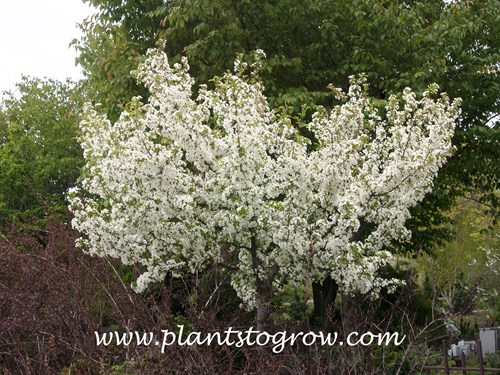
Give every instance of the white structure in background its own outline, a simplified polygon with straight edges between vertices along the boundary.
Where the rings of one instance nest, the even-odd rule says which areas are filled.
[[[482,355],[484,357],[489,354],[500,350],[500,327],[495,328],[484,328],[480,329],[479,335],[479,339],[481,343]],[[477,346],[476,341],[466,341],[462,340],[456,344],[452,344],[448,351],[448,355],[452,358],[460,358],[462,352],[464,353],[466,358],[469,358],[471,352],[477,352]]]
[[[450,350],[448,350],[448,355],[452,358],[460,358],[461,356],[462,351],[467,359],[469,357],[471,353],[472,352],[476,352],[476,342],[474,341],[467,341],[461,340],[463,341],[460,341],[456,344],[452,344]]]
[[[500,327],[495,328],[488,328],[480,329],[479,338],[481,342],[483,357],[489,353],[493,353],[500,350]]]

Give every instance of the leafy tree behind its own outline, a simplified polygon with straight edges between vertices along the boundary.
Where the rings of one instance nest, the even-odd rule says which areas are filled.
[[[64,195],[69,186],[76,182],[82,162],[82,152],[76,138],[81,107],[81,94],[72,82],[62,83],[58,81],[24,77],[22,81],[16,85],[17,92],[5,92],[0,113],[0,220],[21,223],[32,223],[37,219],[43,219],[51,211],[62,213],[66,211]]]

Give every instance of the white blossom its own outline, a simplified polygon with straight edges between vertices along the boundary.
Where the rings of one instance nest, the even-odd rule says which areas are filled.
[[[140,292],[151,283],[162,280],[169,271],[176,276],[202,269],[213,262],[234,269],[231,283],[248,308],[255,305],[257,282],[269,282],[278,290],[284,281],[299,283],[312,279],[319,280],[329,275],[347,292],[377,293],[381,288],[393,286],[398,280],[384,280],[379,271],[394,259],[387,249],[391,241],[407,238],[409,233],[405,226],[410,208],[419,202],[432,187],[432,181],[452,150],[451,139],[458,111],[458,101],[450,103],[445,94],[435,101],[436,86],[432,86],[419,100],[411,89],[405,89],[401,97],[391,96],[382,116],[367,97],[365,79],[351,77],[351,86],[346,94],[336,91],[346,102],[329,111],[320,107],[307,125],[319,144],[313,151],[308,150],[309,141],[300,136],[285,116],[276,114],[269,106],[263,93],[263,86],[254,75],[245,77],[246,64],[236,62],[237,74],[228,74],[214,80],[214,90],[201,86],[197,99],[193,97],[193,78],[189,75],[187,60],[171,68],[165,54],[152,49],[136,75],[152,94],[146,105],[137,97],[116,123],[112,123],[90,106],[86,105],[81,138],[86,164],[79,188],[70,191],[70,208],[74,214],[73,225],[82,235],[79,242],[89,254],[120,258],[125,264],[141,264],[144,270],[135,284]]]

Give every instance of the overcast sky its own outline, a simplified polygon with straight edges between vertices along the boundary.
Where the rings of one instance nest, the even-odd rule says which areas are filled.
[[[0,91],[13,88],[15,83],[21,79],[21,74],[40,77],[47,77],[64,80],[68,77],[75,79],[81,78],[80,69],[75,66],[76,51],[68,46],[71,40],[80,35],[76,24],[92,13],[91,8],[80,0],[0,0]]]

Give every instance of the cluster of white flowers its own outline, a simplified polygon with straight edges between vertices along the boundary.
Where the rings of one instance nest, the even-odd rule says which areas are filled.
[[[310,151],[308,139],[301,137],[288,118],[270,110],[258,79],[245,77],[241,63],[236,67],[239,72],[215,79],[213,91],[201,86],[198,97],[194,99],[187,61],[171,67],[164,52],[152,49],[137,74],[139,81],[146,85],[152,95],[148,104],[142,104],[138,97],[113,125],[88,104],[82,124],[82,143],[86,165],[80,188],[70,191],[70,207],[74,215],[73,226],[83,234],[80,242],[90,254],[120,258],[123,263],[144,265],[144,269],[135,286],[141,292],[151,283],[162,280],[168,272],[177,275],[202,269],[212,262],[225,265],[234,270],[232,284],[248,308],[254,306],[258,283],[267,283],[279,289],[284,281],[302,283],[309,279],[319,280],[330,274],[346,292],[378,292],[381,287],[393,285],[396,281],[380,278],[380,270],[393,258],[386,249],[390,241],[408,236],[405,226],[409,211],[431,188],[433,179],[452,149],[451,141],[459,102],[450,103],[444,94],[437,100],[431,99],[438,87],[432,87],[419,99],[407,88],[401,97],[390,97],[383,119],[367,97],[364,78],[352,78],[349,92],[343,95],[346,102],[330,111],[319,108],[308,127],[319,144]]]

